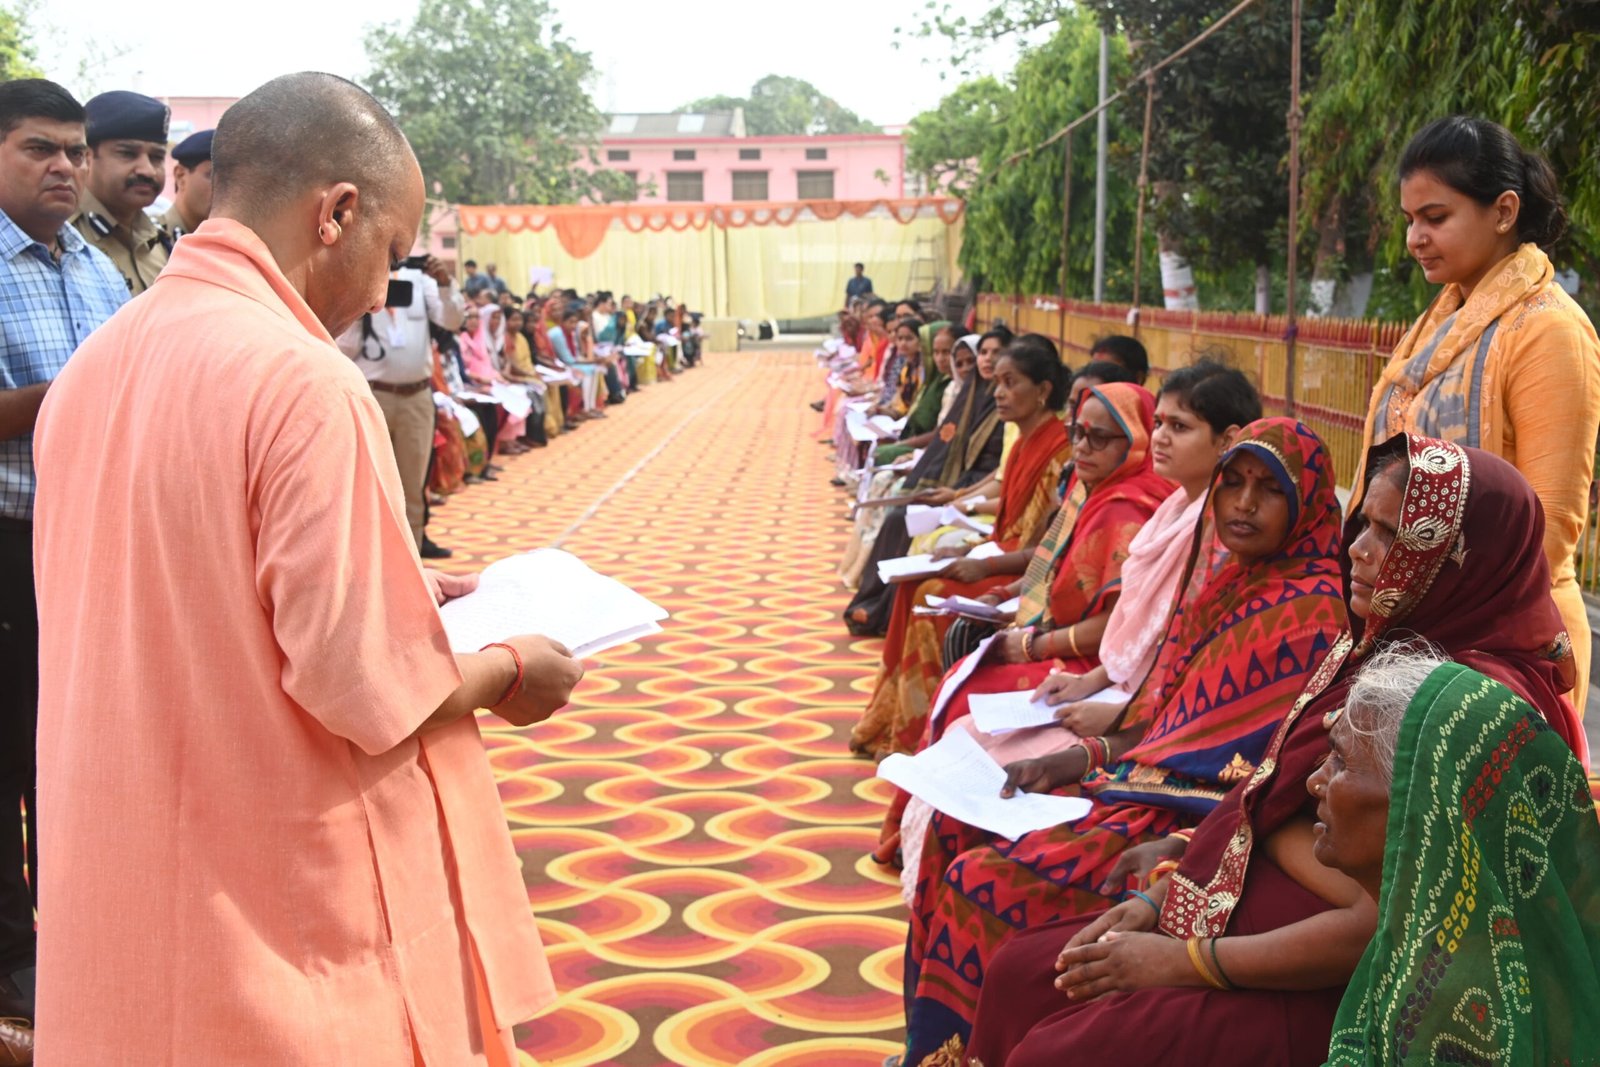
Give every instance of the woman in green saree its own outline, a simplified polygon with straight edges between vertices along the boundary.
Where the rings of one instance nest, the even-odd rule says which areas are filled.
[[[1403,1064],[1579,1065],[1600,1063],[1600,828],[1583,767],[1542,716],[1504,686],[1460,664],[1443,663],[1429,652],[1397,649],[1378,654],[1362,669],[1343,708],[1328,714],[1333,753],[1307,784],[1317,803],[1316,858],[1361,883],[1378,903],[1379,925],[1340,1004],[1329,1053],[1328,1067]]]

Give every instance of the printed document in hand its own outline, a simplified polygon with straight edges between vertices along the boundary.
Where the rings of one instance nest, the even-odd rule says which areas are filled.
[[[942,572],[956,561],[952,558],[936,560],[929,554],[893,558],[880,561],[878,565],[879,581],[890,583],[906,581],[934,576]]]
[[[542,549],[496,561],[481,572],[479,589],[439,608],[454,652],[475,652],[487,644],[520,634],[543,634],[565,645],[580,658],[661,631],[661,623],[669,613],[618,581],[596,573],[574,555],[555,549]]]
[[[1056,724],[1056,707],[1043,702],[1033,703],[1031,690],[993,694],[974,694],[969,697],[969,705],[974,725],[985,734],[998,734],[1020,729]],[[1114,704],[1126,704],[1132,695],[1114,686],[1084,697],[1082,702]]]
[[[913,756],[897,753],[889,755],[878,765],[878,776],[916,796],[945,814],[1013,841],[1030,832],[1072,822],[1088,814],[1091,805],[1088,799],[1019,792],[1009,800],[999,797],[1006,773],[965,729],[951,729],[939,741]]]

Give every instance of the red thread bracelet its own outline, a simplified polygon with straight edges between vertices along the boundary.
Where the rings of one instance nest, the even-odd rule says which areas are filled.
[[[516,675],[511,685],[498,701],[490,706],[491,710],[502,706],[521,690],[524,680],[524,666],[522,658],[515,648],[506,643],[494,642],[485,645],[480,651],[485,651],[491,648],[501,648],[510,653],[513,658],[516,669]]]

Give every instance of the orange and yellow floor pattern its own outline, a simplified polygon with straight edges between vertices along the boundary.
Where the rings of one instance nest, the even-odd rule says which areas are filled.
[[[847,599],[833,575],[848,524],[807,401],[821,394],[820,377],[810,354],[759,352],[710,356],[709,365],[644,390],[610,415],[523,457],[507,460],[497,483],[472,487],[434,512],[429,534],[457,552],[449,569],[472,570],[504,554],[555,543],[642,592],[672,613],[664,634],[599,656],[569,707],[548,723],[522,731],[485,719],[491,759],[561,996],[556,1008],[517,1031],[524,1062],[553,1067],[875,1065],[900,1048],[903,1024],[899,989],[906,922],[896,883],[868,859],[888,794],[869,764],[849,757],[845,738],[864,703],[882,643],[850,639],[838,619]]]

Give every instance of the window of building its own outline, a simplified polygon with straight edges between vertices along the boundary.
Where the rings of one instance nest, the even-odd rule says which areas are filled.
[[[704,201],[704,174],[700,171],[692,172],[667,172],[666,200],[671,201]]]
[[[441,247],[446,250],[451,250],[456,249],[457,241],[455,236],[441,236]]]
[[[626,162],[630,160],[630,150],[607,149],[607,158],[608,162]]]
[[[739,159],[742,161],[756,161],[761,159],[761,149],[757,148],[741,148],[739,151]]]
[[[743,200],[763,201],[769,199],[768,190],[768,171],[732,171],[732,199],[736,201]]]
[[[675,149],[673,155],[674,161],[694,161],[696,158],[696,150],[692,149]]]
[[[808,161],[825,160],[829,157],[827,148],[807,148],[805,151],[805,157]]]
[[[702,133],[705,127],[706,115],[698,113],[679,114],[677,127],[679,133]]]
[[[830,171],[798,171],[797,176],[797,198],[802,199],[834,199],[834,173]]]

